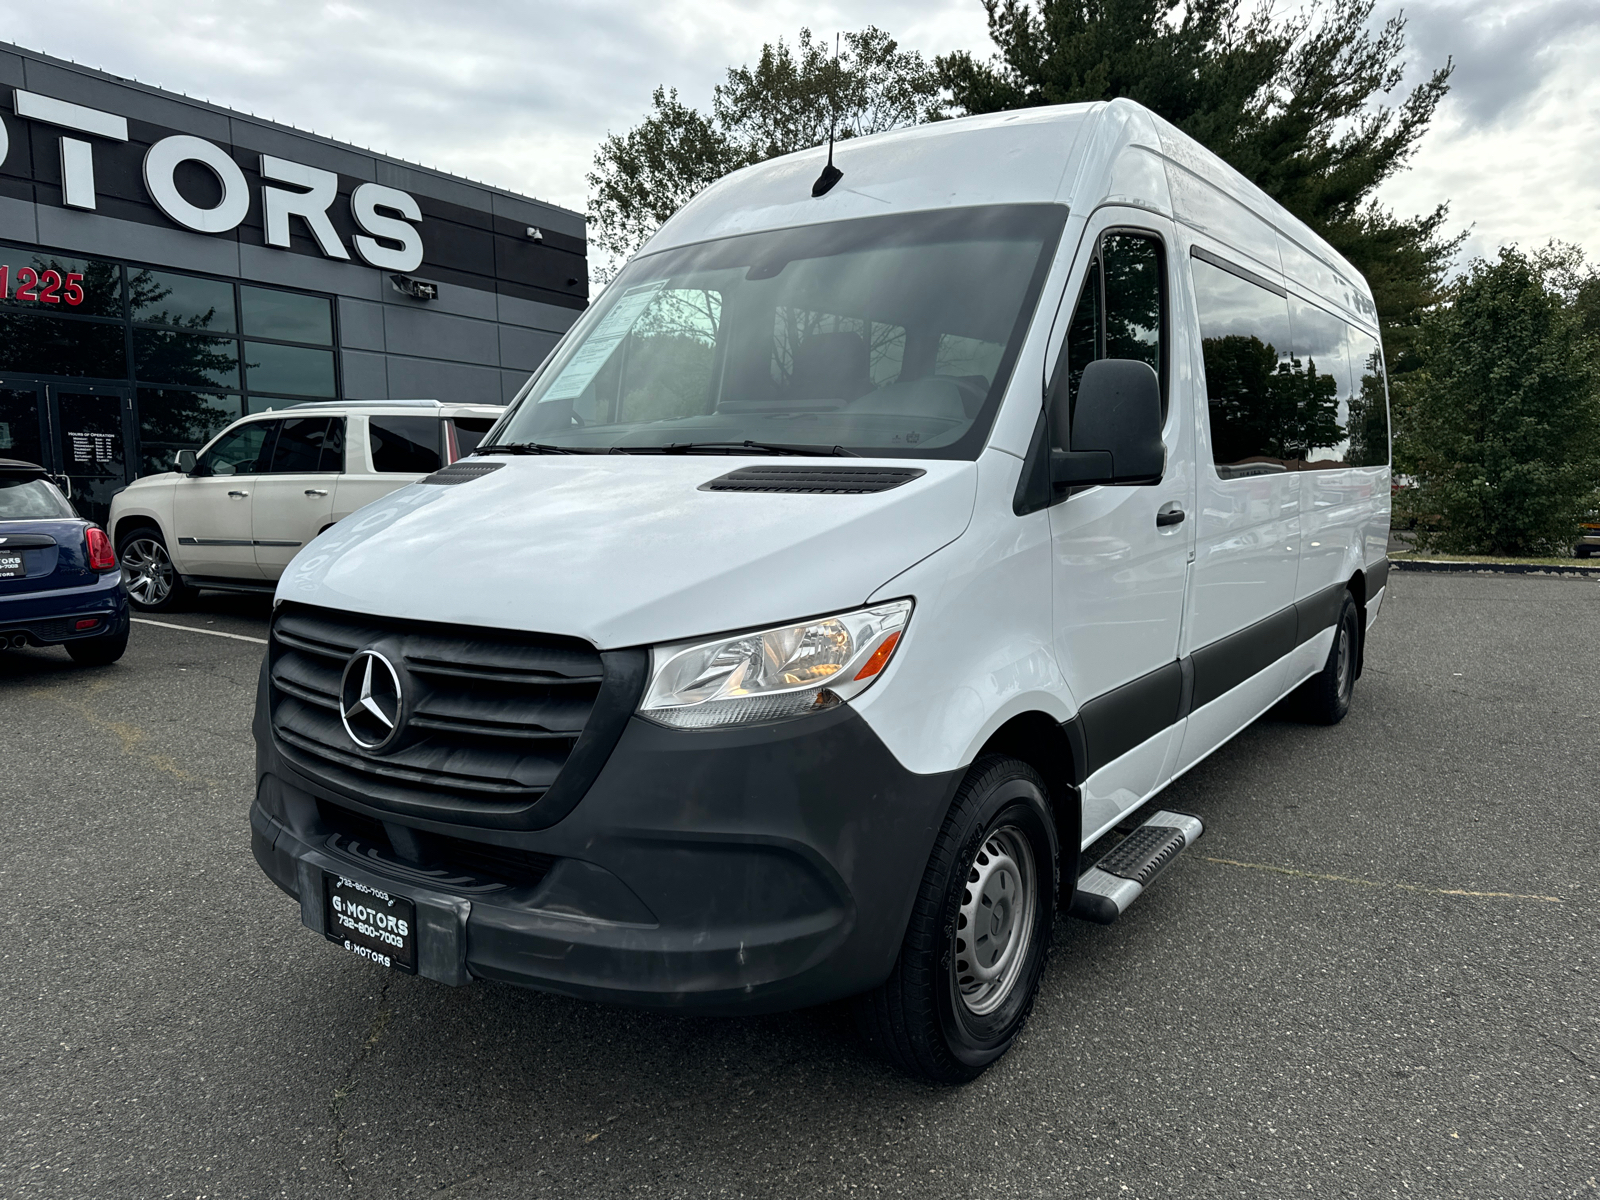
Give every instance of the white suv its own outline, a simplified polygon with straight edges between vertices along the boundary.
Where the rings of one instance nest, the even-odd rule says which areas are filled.
[[[434,399],[372,402],[315,402],[249,416],[231,425],[198,452],[180,451],[174,471],[141,478],[113,497],[109,523],[132,604],[146,611],[172,610],[197,588],[269,593],[297,550],[344,516],[472,451],[504,410],[499,406],[442,404]]]

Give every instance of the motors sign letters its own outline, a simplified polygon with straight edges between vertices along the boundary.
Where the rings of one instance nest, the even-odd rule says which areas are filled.
[[[153,203],[175,223],[198,233],[229,233],[243,221],[249,209],[249,187],[243,172],[226,149],[195,135],[175,134],[156,141],[144,156],[143,180]],[[352,257],[327,216],[337,197],[338,174],[262,153],[260,157],[261,193],[266,245],[282,248],[290,247],[289,217],[299,217],[326,257],[348,261]],[[351,216],[362,233],[352,237],[355,252],[364,263],[386,271],[412,272],[423,260],[419,205],[409,193],[367,181],[356,186],[350,198]],[[19,117],[109,141],[129,141],[126,118],[20,89],[14,89],[14,113]],[[63,205],[92,212],[96,207],[93,142],[62,133],[59,140]],[[216,179],[222,195],[215,205],[203,209],[184,198],[175,184],[175,171],[184,162],[198,163]],[[10,136],[0,121],[0,164],[7,158]]]

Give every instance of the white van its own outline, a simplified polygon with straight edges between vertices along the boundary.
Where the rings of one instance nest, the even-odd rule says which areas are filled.
[[[195,589],[270,593],[293,556],[319,533],[352,512],[470,453],[505,410],[498,405],[449,405],[431,400],[308,402],[249,416],[229,426],[198,451],[179,451],[174,471],[142,477],[113,497],[109,520],[130,601],[142,611],[166,611],[181,606]]]
[[[1343,717],[1384,592],[1390,487],[1387,400],[1374,306],[1364,280],[1313,233],[1211,154],[1136,104],[1118,101],[957,120],[841,144],[832,187],[819,150],[750,167],[717,182],[673,217],[577,323],[474,456],[353,515],[296,558],[280,582],[258,703],[253,852],[312,929],[362,957],[454,985],[476,977],[675,1011],[756,1011],[856,996],[866,1033],[903,1070],[935,1081],[969,1080],[1011,1046],[1031,1007],[1058,907],[1109,922],[1202,831],[1195,817],[1157,810],[1092,866],[1080,854],[1290,692],[1321,723]]]

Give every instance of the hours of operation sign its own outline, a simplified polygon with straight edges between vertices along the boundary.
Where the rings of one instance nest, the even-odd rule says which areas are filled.
[[[75,464],[108,463],[115,461],[114,444],[114,435],[110,433],[86,432],[67,432],[72,449],[73,460]]]

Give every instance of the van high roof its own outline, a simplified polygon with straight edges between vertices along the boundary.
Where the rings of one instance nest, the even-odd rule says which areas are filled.
[[[644,253],[743,233],[890,213],[1007,203],[1065,203],[1078,223],[1102,203],[1119,203],[1160,213],[1249,256],[1268,279],[1289,279],[1337,306],[1362,325],[1376,327],[1371,291],[1359,272],[1313,231],[1217,155],[1141,105],[1120,98],[1109,102],[1040,107],[943,121],[836,143],[833,159],[844,175],[824,197],[812,198],[810,188],[827,159],[825,146],[775,159],[729,174],[691,200],[645,245]],[[1069,221],[1064,249],[1077,233]]]

